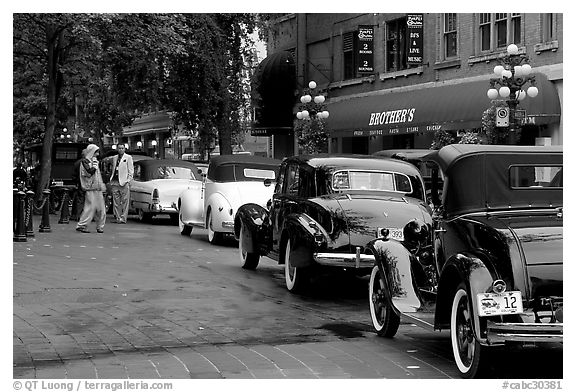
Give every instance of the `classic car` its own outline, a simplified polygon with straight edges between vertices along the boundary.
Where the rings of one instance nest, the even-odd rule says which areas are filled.
[[[210,243],[218,243],[224,234],[233,234],[234,216],[241,205],[251,202],[263,206],[270,198],[273,191],[280,160],[244,154],[215,156],[211,158],[207,173],[201,186],[190,187],[186,189],[179,195],[176,207],[179,212],[179,230],[182,235],[190,235],[194,226],[206,228],[208,233],[208,239]]]
[[[563,341],[563,259],[562,252],[563,234],[561,173],[562,169],[562,147],[449,145],[427,157],[437,164],[445,179],[443,194],[435,209],[432,223],[414,220],[404,227],[404,241],[398,241],[392,237],[375,239],[366,246],[375,259],[369,285],[370,313],[373,325],[379,336],[394,337],[402,320],[434,330],[449,329],[455,364],[464,378],[485,377],[491,367],[490,354],[494,352],[493,347],[515,342],[557,343]]]
[[[134,162],[134,174],[130,192],[130,212],[138,214],[139,220],[149,222],[155,215],[168,214],[175,224],[178,219],[178,211],[174,206],[179,194],[189,187],[202,187],[199,170],[193,163],[175,159],[147,159]]]
[[[107,213],[112,213],[112,206],[113,200],[111,186],[109,181],[113,169],[112,167],[113,157],[118,154],[116,150],[111,150],[105,154],[105,157],[101,159],[100,165],[102,176],[104,181],[106,185],[106,191],[104,195],[105,205]],[[129,155],[131,155],[134,163],[135,162],[140,160],[155,159],[142,152],[134,151],[136,152],[129,152]]]
[[[280,168],[279,178],[272,199],[265,208],[254,203],[241,206],[236,216],[234,228],[238,240],[242,268],[256,269],[261,256],[266,256],[284,265],[286,287],[291,292],[303,292],[315,274],[337,269],[361,276],[370,274],[374,257],[365,253],[367,242],[384,235],[403,240],[403,226],[409,221],[416,218],[431,224],[431,211],[426,201],[423,180],[417,168],[411,164],[397,160],[358,155],[317,155],[286,158]]]

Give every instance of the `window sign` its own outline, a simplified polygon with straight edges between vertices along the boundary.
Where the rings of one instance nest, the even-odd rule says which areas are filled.
[[[359,26],[358,33],[358,73],[374,73],[374,61],[373,57],[374,41],[373,43],[374,35],[374,30],[373,26]]]
[[[408,42],[407,63],[410,65],[421,65],[423,62],[423,14],[407,14]]]

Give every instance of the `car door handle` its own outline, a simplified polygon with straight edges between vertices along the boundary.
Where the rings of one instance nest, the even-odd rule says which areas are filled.
[[[435,233],[443,233],[447,232],[447,230],[443,228],[439,229],[434,230]]]
[[[298,204],[294,201],[288,200],[284,202],[286,203],[284,204],[289,205],[293,205]]]

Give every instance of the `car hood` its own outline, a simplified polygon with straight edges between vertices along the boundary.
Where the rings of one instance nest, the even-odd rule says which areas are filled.
[[[377,237],[377,228],[401,229],[411,220],[417,218],[431,224],[431,219],[424,204],[416,199],[407,198],[391,194],[375,195],[348,193],[338,195],[336,199],[340,208],[340,215],[346,224],[345,230],[349,237],[349,241],[350,251],[354,251],[357,246],[363,247],[370,241]]]

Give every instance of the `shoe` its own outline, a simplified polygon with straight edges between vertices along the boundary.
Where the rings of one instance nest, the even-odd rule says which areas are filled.
[[[104,230],[102,229],[97,229],[96,231],[99,233],[104,233]]]
[[[85,227],[78,227],[77,226],[76,231],[84,233],[90,233],[90,231]]]
[[[122,220],[118,221],[119,224],[126,224],[126,221]]]

